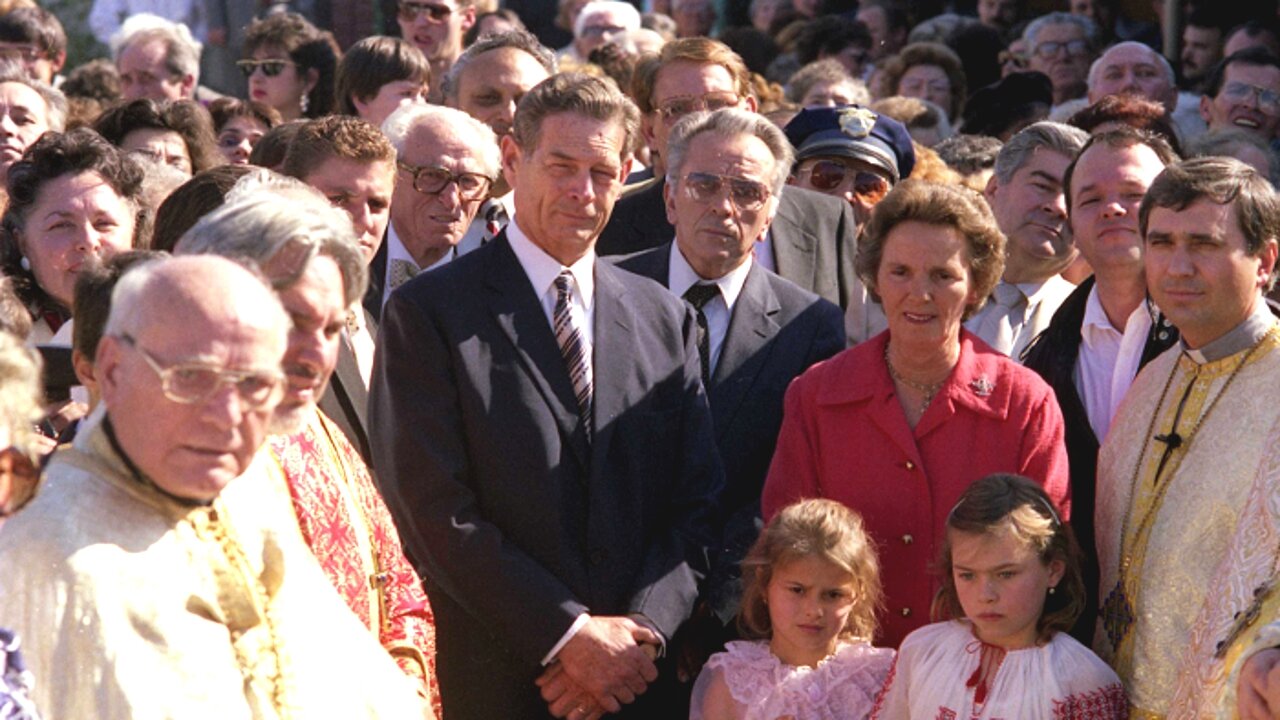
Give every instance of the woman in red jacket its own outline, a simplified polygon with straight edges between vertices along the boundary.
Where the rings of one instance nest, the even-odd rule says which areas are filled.
[[[785,417],[761,502],[765,520],[797,498],[820,497],[838,500],[860,513],[879,547],[886,602],[877,644],[895,646],[912,630],[929,622],[929,608],[939,580],[932,573],[947,515],[969,483],[996,472],[1021,474],[1041,483],[1065,519],[1069,511],[1069,490],[1062,416],[1051,389],[1042,380],[962,328],[962,322],[980,308],[1002,275],[1005,242],[985,201],[966,189],[910,180],[899,184],[877,205],[860,242],[856,261],[858,273],[886,313],[889,330],[805,372],[786,393]]]

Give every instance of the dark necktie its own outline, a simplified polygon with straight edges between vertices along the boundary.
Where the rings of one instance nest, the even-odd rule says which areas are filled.
[[[575,324],[571,309],[571,290],[572,274],[567,270],[563,270],[555,279],[556,300],[553,312],[553,329],[570,377],[588,441],[591,439],[592,406],[592,375],[591,358],[587,356],[586,346],[580,328]]]
[[[711,354],[709,330],[706,316],[703,309],[705,305],[720,294],[718,286],[714,284],[704,284],[698,283],[689,287],[682,297],[696,309],[696,319],[698,327],[697,340],[700,357],[700,368],[704,388],[709,389],[711,377]]]

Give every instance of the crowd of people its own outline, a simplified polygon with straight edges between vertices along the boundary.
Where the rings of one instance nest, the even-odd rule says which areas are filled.
[[[1280,5],[1271,0],[1237,8],[1186,0],[1172,19],[1111,0],[650,0],[388,0],[369,3],[95,0],[86,20],[110,55],[69,68],[65,19],[30,0],[0,0],[0,719],[327,718],[748,720],[1280,718],[1280,409],[1280,305],[1272,300],[1280,236]]]

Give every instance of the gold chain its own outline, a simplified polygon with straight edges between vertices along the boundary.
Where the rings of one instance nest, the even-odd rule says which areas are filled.
[[[945,384],[945,380],[932,384],[920,383],[901,376],[894,367],[889,356],[889,346],[887,342],[885,346],[884,359],[891,379],[921,393],[923,397],[919,410],[921,416],[925,412],[940,389]]]

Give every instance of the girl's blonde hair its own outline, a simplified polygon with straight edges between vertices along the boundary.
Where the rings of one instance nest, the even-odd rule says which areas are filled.
[[[946,534],[939,563],[941,587],[934,600],[931,613],[935,621],[965,617],[965,612],[959,601],[954,579],[951,552],[951,530],[977,535],[1008,530],[1021,542],[1031,547],[1045,565],[1057,560],[1064,562],[1064,573],[1053,594],[1048,595],[1036,627],[1038,641],[1047,642],[1056,632],[1071,629],[1085,605],[1085,589],[1080,566],[1080,551],[1071,527],[1065,523],[1042,488],[1027,478],[1011,474],[993,474],[974,483],[964,492],[946,520]]]
[[[876,614],[881,605],[882,595],[877,556],[872,542],[866,533],[860,515],[840,503],[822,499],[810,499],[797,502],[781,510],[767,525],[743,561],[744,590],[738,624],[740,632],[747,639],[768,639],[773,631],[765,597],[775,567],[792,561],[812,556],[821,557],[847,572],[853,585],[853,607],[840,637],[871,641],[877,629]]]

